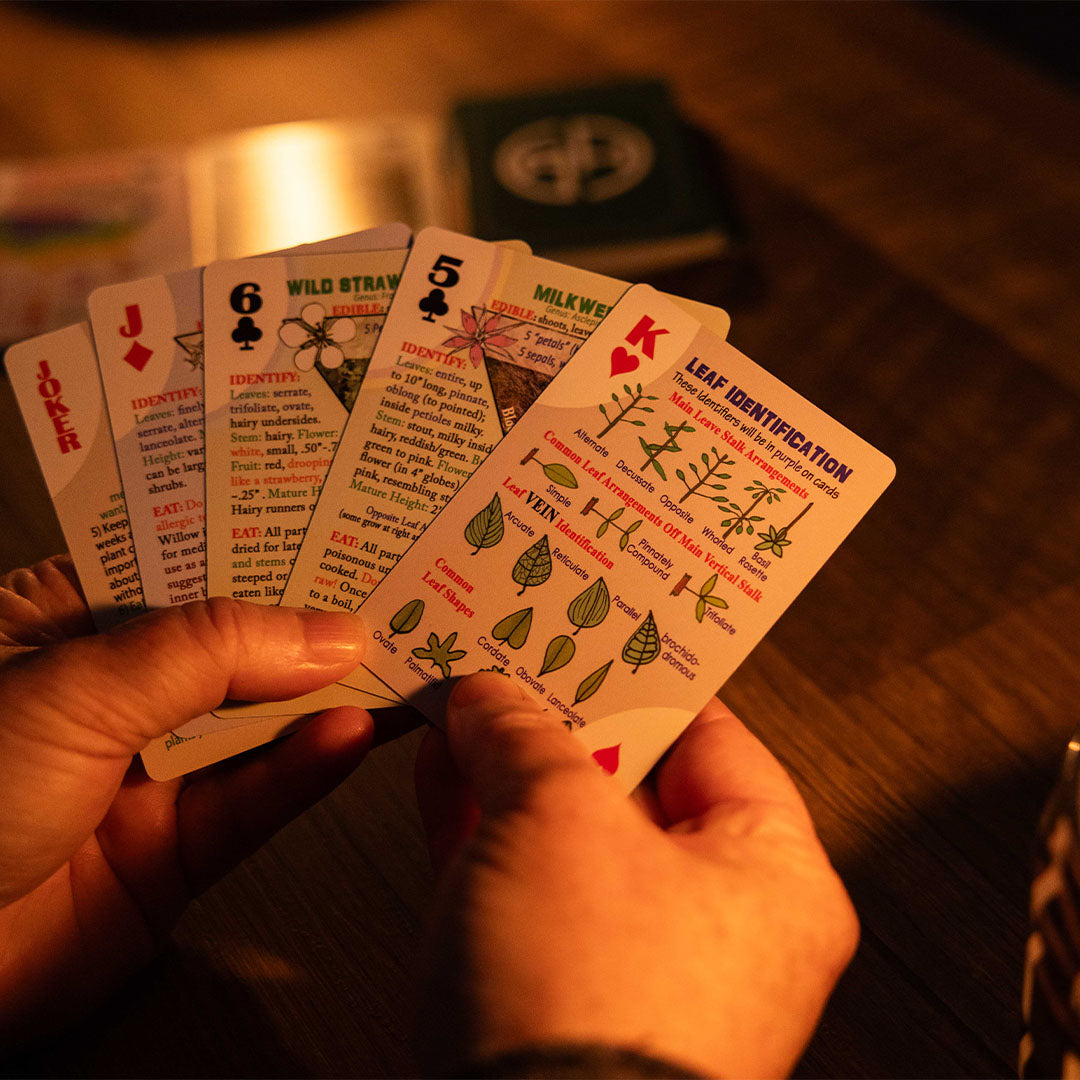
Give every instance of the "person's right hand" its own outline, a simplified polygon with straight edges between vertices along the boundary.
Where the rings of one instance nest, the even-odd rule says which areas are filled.
[[[715,698],[692,723],[651,779],[648,799],[628,800],[561,725],[503,676],[481,673],[461,681],[450,700],[446,733],[431,731],[416,763],[418,794],[434,862],[444,872],[422,1002],[420,1064],[433,1073],[451,1074],[524,1048],[586,1044],[631,1049],[707,1075],[778,1076],[788,1074],[807,1044],[834,984],[854,953],[859,929],[849,898],[818,841],[806,807],[782,766]]]

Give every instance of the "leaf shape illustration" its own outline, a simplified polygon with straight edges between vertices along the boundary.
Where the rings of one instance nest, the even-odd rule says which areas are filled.
[[[515,582],[523,587],[517,595],[522,595],[528,587],[543,584],[550,577],[552,566],[548,538],[545,533],[536,543],[531,546],[519,557],[512,570],[512,577]]]
[[[572,471],[566,466],[560,463],[551,463],[543,466],[543,471],[547,478],[555,483],[568,488],[575,489],[578,487],[578,483]]]
[[[533,617],[533,607],[528,607],[505,617],[492,628],[492,636],[496,640],[505,642],[508,646],[514,649],[519,649],[525,644],[530,631]]]
[[[716,596],[707,595],[700,598],[706,603],[726,610],[729,606],[727,602],[721,598]]]
[[[695,614],[696,620],[700,623],[702,622],[706,611],[706,605],[704,596],[699,596],[695,610]]]
[[[473,545],[475,549],[471,554],[476,555],[480,549],[493,547],[500,542],[504,534],[503,512],[498,493],[496,493],[490,502],[473,517],[466,526],[464,534],[467,542]]]
[[[769,550],[775,557],[783,558],[783,547],[790,545],[792,541],[786,538],[788,525],[778,530],[770,525],[766,533],[759,532],[760,543],[754,546],[757,551]]]
[[[568,664],[575,654],[576,648],[572,638],[566,635],[559,635],[550,642],[545,652],[543,664],[540,670],[540,675],[544,675],[551,671],[556,670]]]
[[[453,650],[458,632],[453,632],[444,641],[440,641],[435,633],[429,634],[426,648],[417,647],[412,650],[412,655],[418,659],[428,659],[433,666],[438,666],[445,679],[451,677],[451,664],[467,654],[467,650]]]
[[[610,524],[609,520],[605,519],[600,526],[596,534],[597,539],[601,538],[606,532]]]
[[[705,582],[700,591],[700,596],[706,596],[710,594],[718,579],[718,575],[715,573]]]
[[[417,627],[425,609],[425,602],[418,598],[408,602],[394,615],[389,624],[392,632],[391,637],[397,634],[408,634]]]
[[[642,623],[624,645],[622,652],[622,659],[633,666],[632,674],[636,672],[640,666],[650,663],[659,656],[661,649],[660,638],[651,609]]]
[[[619,541],[619,549],[624,551],[627,547],[630,539],[629,534],[629,530],[628,530],[622,534]]]
[[[575,634],[580,630],[597,626],[606,618],[610,605],[610,595],[603,577],[598,577],[594,583],[572,600],[567,610],[568,619],[576,627]]]
[[[588,699],[599,690],[613,663],[613,659],[609,661],[585,678],[578,686],[575,695],[574,706]]]

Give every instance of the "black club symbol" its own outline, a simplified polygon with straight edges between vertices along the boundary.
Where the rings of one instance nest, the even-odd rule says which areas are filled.
[[[256,326],[250,316],[243,316],[238,320],[236,328],[232,332],[232,338],[235,342],[240,343],[242,351],[251,351],[253,347],[251,342],[258,341],[263,337],[263,331]]]
[[[420,300],[418,306],[421,311],[425,313],[424,320],[434,324],[435,316],[445,316],[449,310],[445,300],[445,294],[442,289],[434,288],[428,295]]]

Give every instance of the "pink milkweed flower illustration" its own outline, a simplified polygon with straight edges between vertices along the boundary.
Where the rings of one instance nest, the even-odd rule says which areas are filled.
[[[297,349],[294,358],[295,367],[303,371],[311,370],[316,362],[320,362],[324,368],[331,369],[339,367],[344,359],[344,354],[339,345],[354,338],[358,329],[354,320],[348,317],[327,317],[323,306],[316,301],[303,307],[299,317],[284,319],[278,331],[279,338],[287,347]]]
[[[468,349],[470,359],[475,367],[479,367],[486,357],[509,361],[513,360],[506,347],[516,343],[518,339],[505,331],[521,324],[519,320],[510,320],[501,314],[489,311],[484,305],[472,307],[471,313],[461,310],[461,328],[452,328],[455,334],[441,343],[452,353]]]

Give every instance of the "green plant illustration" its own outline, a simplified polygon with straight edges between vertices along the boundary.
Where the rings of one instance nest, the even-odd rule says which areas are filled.
[[[429,660],[433,666],[438,666],[444,678],[451,677],[451,664],[467,655],[467,650],[454,650],[453,646],[456,640],[457,632],[452,632],[444,641],[440,641],[435,633],[429,634],[426,648],[413,648],[412,655],[416,658],[422,660]]]
[[[771,524],[764,534],[759,530],[758,534],[760,542],[756,544],[754,550],[761,551],[768,551],[777,558],[783,558],[783,548],[790,545],[792,541],[788,538],[788,534],[791,529],[812,507],[814,503],[810,503],[790,522],[785,526],[777,530]]]
[[[651,663],[660,655],[661,641],[651,609],[644,620],[627,641],[623,648],[621,656],[624,661],[632,666],[632,674],[636,674],[639,667]]]
[[[510,648],[519,649],[526,643],[532,625],[533,613],[533,607],[528,607],[505,617],[495,624],[492,630],[492,637],[498,641],[505,642]]]
[[[603,537],[609,527],[621,533],[619,544],[619,550],[625,550],[630,542],[630,535],[642,525],[642,519],[637,520],[624,527],[616,523],[625,511],[626,507],[619,507],[610,514],[606,515],[597,508],[598,497],[591,497],[586,503],[581,512],[583,516],[594,513],[601,517],[602,521],[596,532],[596,539]]]
[[[548,537],[545,533],[540,539],[526,550],[517,560],[512,571],[513,581],[522,586],[518,596],[523,595],[527,588],[543,584],[550,577],[552,566]]]
[[[726,540],[733,531],[740,535],[745,531],[749,536],[754,533],[754,522],[763,521],[763,516],[752,513],[763,500],[769,505],[779,500],[785,492],[784,488],[769,488],[761,480],[756,480],[742,490],[755,493],[753,499],[744,509],[732,500],[726,510],[735,511],[732,516],[722,520],[721,524],[727,528],[722,538]]]
[[[706,466],[704,473],[700,473],[696,463],[690,463],[689,468],[693,471],[696,481],[692,486],[681,468],[676,470],[676,475],[688,489],[679,499],[680,505],[694,494],[718,503],[728,501],[726,496],[718,495],[710,495],[700,490],[704,486],[713,491],[726,490],[726,484],[708,483],[713,478],[726,480],[730,478],[730,474],[716,471],[721,468],[735,463],[735,459],[720,455],[714,446],[710,449],[716,460],[711,465],[707,453],[701,453],[702,464]]]
[[[574,705],[578,705],[592,696],[600,689],[614,661],[610,660],[583,679],[578,686],[575,694]]]
[[[482,549],[494,547],[504,538],[504,515],[498,493],[496,493],[490,502],[469,521],[464,532],[465,539],[476,549],[469,554],[475,555]]]
[[[677,596],[684,591],[699,597],[695,610],[695,618],[700,624],[703,620],[708,606],[713,606],[723,609],[729,608],[728,603],[720,597],[713,595],[712,591],[718,580],[718,575],[714,574],[706,581],[699,591],[689,588],[691,574],[685,574],[682,578],[671,590],[671,596]]]
[[[568,619],[576,628],[574,632],[575,636],[581,629],[592,628],[603,622],[609,612],[610,604],[609,592],[603,577],[599,577],[586,589],[571,601],[567,610]]]
[[[644,426],[645,421],[638,419],[626,419],[628,414],[635,409],[644,412],[653,413],[652,407],[641,405],[640,401],[654,401],[658,400],[657,396],[643,394],[642,386],[639,382],[633,391],[627,383],[622,386],[628,400],[625,405],[621,404],[619,396],[612,392],[612,400],[619,411],[613,416],[609,416],[606,406],[602,403],[598,407],[608,425],[598,433],[597,438],[603,438],[617,423],[625,421],[633,426]]]
[[[657,459],[661,453],[670,452],[682,452],[682,447],[678,446],[677,439],[679,435],[696,431],[694,427],[684,422],[677,425],[665,421],[664,428],[667,437],[664,442],[648,443],[643,437],[639,437],[639,442],[646,455],[646,459],[638,471],[644,473],[648,468],[652,467],[665,482],[668,478],[663,468]]]
[[[532,461],[541,466],[544,475],[555,484],[571,489],[575,489],[579,486],[576,477],[568,467],[560,462],[544,463],[535,457],[539,448],[533,447],[519,463],[524,465]]]
[[[548,644],[545,654],[543,663],[539,673],[542,676],[563,667],[571,661],[576,651],[576,647],[572,637],[565,635],[558,635]]]
[[[390,620],[391,638],[399,634],[408,634],[417,627],[425,609],[425,602],[418,598],[407,602]]]

